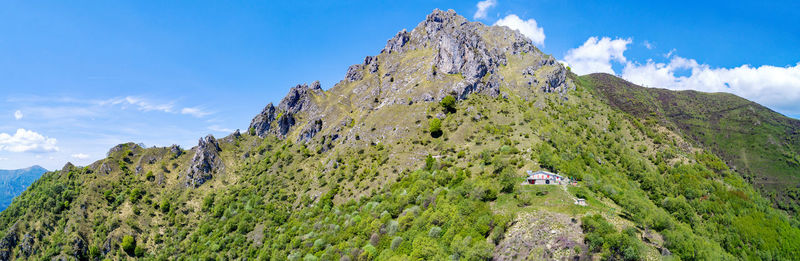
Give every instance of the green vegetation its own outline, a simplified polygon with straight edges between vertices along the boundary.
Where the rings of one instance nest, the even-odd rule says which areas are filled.
[[[437,138],[441,136],[442,135],[441,124],[441,120],[437,118],[434,118],[429,121],[429,131],[432,137]]]
[[[440,105],[442,106],[444,111],[448,113],[452,113],[456,112],[456,108],[455,107],[456,103],[456,99],[451,95],[447,95],[440,101]]]
[[[800,121],[786,117],[760,105],[731,94],[721,93],[702,93],[694,91],[682,91],[678,92],[637,86],[611,75],[599,74],[591,74],[578,79],[587,87],[613,107],[636,117],[635,124],[652,128],[663,126],[679,134],[685,139],[717,155],[732,166],[760,191],[762,195],[772,200],[774,206],[787,211],[796,218],[800,212],[800,197],[796,197],[796,184],[800,183],[800,131]],[[662,141],[665,137],[655,136]],[[724,168],[722,165],[713,168]]]
[[[255,131],[219,138],[219,170],[200,186],[187,186],[187,170],[194,163],[194,152],[178,153],[168,148],[144,148],[132,143],[117,145],[107,157],[86,167],[46,173],[0,214],[0,257],[12,259],[174,260],[481,260],[521,258],[525,259],[690,260],[788,260],[800,257],[800,221],[779,210],[751,184],[753,177],[728,155],[726,140],[741,147],[749,166],[758,166],[753,140],[739,141],[740,133],[732,133],[730,140],[717,137],[729,130],[742,131],[731,118],[747,115],[748,106],[714,114],[674,111],[666,107],[693,107],[676,98],[677,105],[654,106],[654,101],[670,95],[684,95],[665,91],[657,96],[633,90],[629,100],[605,97],[602,81],[570,74],[562,89],[546,93],[535,85],[563,69],[556,63],[547,63],[536,48],[520,53],[505,53],[507,62],[480,80],[504,79],[492,94],[474,93],[457,102],[449,95],[440,104],[429,102],[432,94],[465,79],[464,74],[435,74],[434,49],[420,48],[411,51],[380,54],[378,72],[364,74],[361,80],[343,81],[321,95],[310,93],[308,106],[320,111],[276,114],[284,123],[297,122],[284,133],[255,137]],[[773,121],[760,120],[777,144],[763,151],[771,160],[780,159],[774,169],[792,170],[793,162],[800,163],[793,134],[777,132]],[[523,186],[526,170],[548,169],[579,181],[577,186]],[[308,140],[300,139],[317,115],[325,115],[323,128]],[[725,96],[713,95],[700,99],[711,107],[730,101]],[[501,39],[507,32],[493,27],[485,32],[484,39]],[[400,90],[385,98],[376,84],[388,84]],[[785,197],[797,200],[800,190],[790,190]],[[587,199],[588,206],[573,204],[576,197]],[[521,74],[524,69],[537,67],[536,73]],[[485,42],[490,45],[507,44],[498,40]],[[273,122],[273,130],[285,127]],[[408,84],[405,79],[423,79]]]

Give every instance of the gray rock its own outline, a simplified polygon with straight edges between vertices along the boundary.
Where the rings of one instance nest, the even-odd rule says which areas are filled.
[[[306,84],[298,85],[290,89],[289,93],[282,99],[277,108],[280,112],[281,111],[291,112],[292,114],[296,114],[304,110],[309,109],[313,104],[312,94],[322,94],[321,84],[316,80],[310,87]]]
[[[310,121],[301,131],[300,135],[298,138],[298,142],[307,142],[313,138],[316,134],[322,130],[323,124],[323,120],[318,118],[318,119]]]
[[[81,236],[77,235],[75,235],[71,242],[71,250],[70,254],[74,257],[80,260],[87,256],[88,254],[88,249],[87,245],[85,241]]]
[[[34,237],[28,233],[26,233],[23,237],[23,238],[20,245],[20,250],[22,254],[26,257],[31,256],[29,255],[35,254],[35,249],[33,248],[34,244]]]
[[[217,141],[211,134],[203,138],[200,139],[197,147],[194,148],[195,154],[190,162],[190,165],[186,172],[184,185],[187,187],[198,187],[212,178],[214,174],[218,173],[225,168],[222,161],[220,158],[219,153],[221,150]]]
[[[278,120],[277,118],[277,123],[278,127],[276,135],[280,138],[284,138],[291,128],[293,126],[297,123],[296,122],[293,114],[289,112],[285,112]]]
[[[183,154],[183,150],[181,149],[179,145],[177,145],[173,144],[170,148],[170,153],[171,153],[173,158],[177,158]]]
[[[357,81],[363,79],[363,73],[362,75],[363,65],[361,64],[357,64],[355,65],[351,65],[348,69],[345,76],[345,80],[350,82]]]
[[[0,260],[10,260],[14,249],[18,243],[18,223],[14,223],[8,230],[6,234],[0,241]]]
[[[386,47],[382,50],[382,53],[387,53],[400,52],[403,48],[410,40],[410,34],[405,28],[403,30],[397,33],[397,35],[387,41]]]
[[[375,56],[367,56],[366,58],[365,56],[364,66],[369,69],[370,74],[371,73],[374,73],[378,71],[379,67],[378,62],[378,58]]]
[[[269,132],[272,124],[276,117],[276,109],[271,102],[261,112],[252,119],[249,129],[253,131],[255,135],[262,138],[266,136]]]

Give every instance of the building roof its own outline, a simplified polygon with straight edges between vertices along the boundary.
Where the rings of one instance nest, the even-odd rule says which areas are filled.
[[[528,170],[527,173],[529,177],[529,178],[536,175],[548,175],[556,177],[563,179],[565,179],[564,176],[553,173],[547,171],[541,170],[534,172],[530,170]]]

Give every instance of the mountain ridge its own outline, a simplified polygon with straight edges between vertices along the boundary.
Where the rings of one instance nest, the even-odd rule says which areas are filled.
[[[82,168],[68,163],[61,170],[46,173],[0,215],[0,259],[142,259],[387,260],[441,260],[600,259],[653,260],[674,258],[691,260],[784,259],[800,256],[800,230],[796,221],[774,208],[742,176],[709,150],[695,144],[678,131],[655,120],[642,119],[607,104],[588,77],[574,75],[551,56],[542,53],[519,33],[506,28],[471,22],[455,13],[436,9],[412,31],[402,30],[389,40],[380,55],[366,57],[364,63],[351,66],[342,81],[325,91],[318,83],[295,85],[278,105],[269,104],[254,117],[246,133],[236,132],[218,139],[209,134],[188,151],[178,146],[145,148],[132,142],[111,147],[107,157]],[[577,186],[523,186],[525,170],[546,169],[575,179]],[[584,198],[587,206],[575,205],[573,198]]]

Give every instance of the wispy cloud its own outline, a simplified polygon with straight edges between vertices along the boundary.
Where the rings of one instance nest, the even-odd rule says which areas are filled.
[[[71,157],[77,159],[88,159],[89,157],[89,155],[81,153],[76,153],[78,154],[72,154]]]
[[[483,0],[485,1],[481,1],[476,4],[477,10],[472,18],[477,19],[482,19],[486,18],[487,13],[489,9],[495,6],[496,6],[497,2],[496,0]]]
[[[222,127],[218,125],[212,125],[207,128],[210,130],[216,132],[230,133],[234,131],[233,129],[227,128]]]
[[[19,152],[52,152],[59,151],[59,149],[56,145],[57,141],[55,138],[49,138],[33,131],[27,130],[20,128],[12,135],[5,133],[0,133],[0,151]]]
[[[123,105],[121,106],[130,105],[135,106],[137,110],[144,111],[159,111],[168,113],[173,112],[174,107],[173,102],[167,103],[157,103],[147,100],[143,98],[131,96],[129,96],[122,98],[115,98],[97,102],[100,105]]]
[[[14,114],[14,118],[17,120],[19,120],[23,118],[23,114],[20,110],[16,110]]]
[[[212,113],[201,108],[197,107],[186,107],[181,110],[181,114],[190,115],[199,118],[212,114]]]

